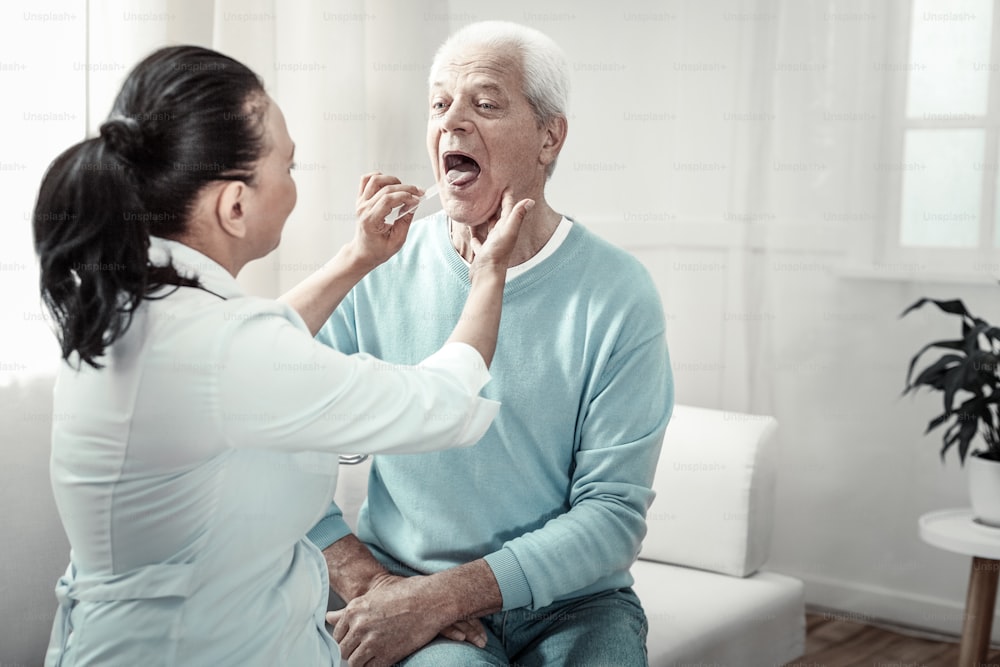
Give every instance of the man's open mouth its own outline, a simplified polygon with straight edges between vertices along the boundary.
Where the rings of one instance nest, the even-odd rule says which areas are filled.
[[[478,163],[472,158],[465,154],[457,152],[449,152],[444,154],[444,158],[443,162],[446,175],[446,179],[449,184],[455,187],[461,187],[470,184],[476,180],[480,174],[481,169]]]

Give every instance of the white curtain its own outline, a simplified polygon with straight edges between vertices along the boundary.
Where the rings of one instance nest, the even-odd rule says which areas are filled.
[[[755,21],[741,59],[740,107],[750,115],[736,134],[732,190],[735,210],[742,211],[743,233],[737,274],[742,275],[730,310],[745,317],[735,318],[732,355],[746,361],[730,368],[725,383],[733,385],[727,407],[773,414],[781,408],[778,392],[786,380],[799,384],[809,371],[836,371],[841,331],[866,320],[866,302],[848,303],[834,292],[851,268],[875,262],[885,193],[877,165],[885,161],[885,135],[900,124],[884,112],[885,98],[894,85],[881,66],[893,57],[892,40],[906,37],[904,2],[808,2],[766,1],[756,4],[754,12],[765,19]]]
[[[282,109],[296,147],[298,203],[286,227],[280,249],[245,268],[239,279],[251,293],[275,297],[322,265],[352,233],[357,185],[362,174],[376,168],[426,186],[429,176],[423,149],[423,117],[413,110],[423,108],[425,74],[431,53],[448,29],[447,23],[438,23],[439,30],[412,29],[435,3],[422,1],[396,5],[385,0],[302,0],[286,3],[275,0],[159,0],[143,3],[140,10],[132,0],[92,0],[90,7],[90,54],[94,61],[134,63],[154,48],[171,43],[194,43],[213,48],[244,62],[264,79],[266,88]],[[96,130],[125,74],[91,80],[90,129]]]
[[[361,174],[377,169],[425,187],[432,180],[423,140],[427,69],[434,50],[451,28],[445,1],[420,0],[398,6],[386,0],[299,0],[285,4],[271,0],[54,0],[42,8],[5,4],[0,56],[11,104],[5,105],[4,166],[0,187],[12,223],[4,231],[0,263],[3,284],[6,363],[16,372],[52,372],[58,356],[37,292],[37,270],[31,248],[30,211],[45,167],[59,152],[86,136],[96,134],[129,70],[146,55],[164,45],[188,43],[213,48],[243,61],[264,79],[267,90],[283,110],[296,148],[298,203],[285,228],[281,248],[246,267],[238,279],[251,294],[275,297],[321,266],[353,232],[355,199]]]

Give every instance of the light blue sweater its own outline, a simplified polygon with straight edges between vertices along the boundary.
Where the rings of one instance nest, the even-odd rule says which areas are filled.
[[[551,257],[506,284],[499,341],[483,396],[503,401],[499,415],[481,441],[471,448],[415,455],[376,456],[372,470],[367,501],[359,517],[358,536],[388,568],[400,563],[419,572],[434,572],[485,557],[499,582],[504,608],[543,608],[554,601],[632,585],[629,571],[645,534],[645,514],[654,496],[650,487],[673,402],[673,385],[659,296],[648,274],[637,260],[574,223],[567,238]],[[366,352],[394,364],[416,363],[440,347],[449,336],[463,308],[469,287],[468,268],[448,240],[446,219],[442,213],[414,224],[404,249],[358,284],[317,336],[319,340],[346,353]],[[350,532],[335,504],[309,536],[322,549]]]

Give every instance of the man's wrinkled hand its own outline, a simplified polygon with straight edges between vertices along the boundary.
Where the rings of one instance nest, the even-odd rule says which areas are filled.
[[[444,596],[436,590],[430,576],[402,577],[387,575],[372,584],[367,593],[352,600],[343,610],[327,613],[327,622],[334,626],[332,636],[339,646],[342,658],[352,667],[369,667],[394,664],[428,643],[440,634],[451,639],[457,639],[459,635],[480,647],[485,646],[485,632],[479,622],[453,618],[453,612]]]
[[[487,640],[486,632],[484,627],[479,619],[463,619],[456,622],[442,630],[439,634],[440,637],[457,641],[464,641],[472,644],[480,648],[485,648]]]

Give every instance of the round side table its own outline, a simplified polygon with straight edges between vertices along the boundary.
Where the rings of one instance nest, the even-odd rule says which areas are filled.
[[[922,515],[919,520],[919,537],[929,544],[949,551],[972,556],[972,560],[960,646],[959,667],[970,667],[985,664],[988,651],[1000,570],[1000,528],[984,525],[974,519],[970,508],[937,511]]]

